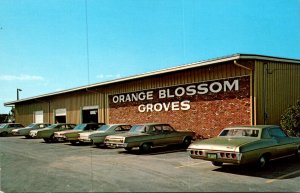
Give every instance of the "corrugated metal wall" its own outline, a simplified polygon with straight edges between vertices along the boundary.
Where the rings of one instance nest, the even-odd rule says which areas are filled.
[[[300,64],[295,64],[274,62],[264,61],[256,61],[255,64],[256,73],[255,78],[255,88],[254,94],[256,99],[257,117],[257,124],[279,124],[281,114],[291,105],[295,104],[297,100],[300,100]]]
[[[34,122],[33,115],[34,111],[43,110],[44,114],[44,122],[54,123],[54,109],[66,108],[67,112],[66,118],[67,122],[72,123],[80,123],[81,119],[81,111],[82,107],[87,106],[99,106],[99,111],[98,116],[99,122],[105,122],[105,112],[104,95],[98,91],[81,91],[79,92],[75,92],[49,98],[44,98],[39,101],[36,100],[31,103],[24,103],[21,105],[17,105],[16,108],[17,119],[16,121],[27,125],[28,124]]]

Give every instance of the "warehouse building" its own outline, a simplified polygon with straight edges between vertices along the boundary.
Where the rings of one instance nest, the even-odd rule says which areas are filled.
[[[5,103],[4,106],[15,106],[16,122],[27,124],[34,122],[48,122],[52,123],[59,122],[79,123],[92,122],[119,123],[128,123],[133,124],[149,122],[161,122],[170,123],[174,128],[182,130],[192,130],[198,133],[198,137],[211,137],[217,135],[223,127],[236,125],[279,124],[280,118],[285,109],[300,99],[300,60],[258,55],[237,54],[194,63],[114,80],[56,92]]]

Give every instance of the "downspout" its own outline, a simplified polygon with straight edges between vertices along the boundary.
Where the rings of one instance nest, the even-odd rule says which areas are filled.
[[[239,67],[247,70],[250,71],[250,93],[251,99],[250,97],[251,102],[250,100],[251,106],[251,125],[256,125],[256,119],[254,107],[253,90],[253,69],[245,66],[241,64],[239,64],[235,59],[234,61],[234,65],[238,66]]]

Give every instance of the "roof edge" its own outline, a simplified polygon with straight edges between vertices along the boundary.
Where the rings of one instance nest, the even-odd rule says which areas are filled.
[[[241,59],[267,60],[270,61],[282,62],[295,63],[300,64],[300,60],[298,59],[293,59],[277,57],[268,56],[252,54],[235,54],[227,56],[221,57],[220,57],[207,60],[203,60],[198,62],[191,63],[165,69],[148,72],[137,75],[130,76],[98,83],[73,88],[41,95],[36,96],[14,101],[4,103],[4,106],[10,106],[19,103],[32,100],[36,100],[40,98],[52,96],[62,94],[68,93],[81,90],[88,89],[93,87],[102,86],[108,85],[121,82],[148,77],[172,72],[184,70],[200,67],[214,64],[222,62],[224,62]]]

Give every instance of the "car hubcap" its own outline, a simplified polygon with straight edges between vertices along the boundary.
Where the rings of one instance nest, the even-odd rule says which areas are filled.
[[[260,160],[260,166],[263,167],[265,166],[266,162],[266,161],[265,157],[261,157]]]

